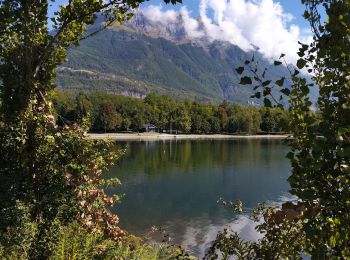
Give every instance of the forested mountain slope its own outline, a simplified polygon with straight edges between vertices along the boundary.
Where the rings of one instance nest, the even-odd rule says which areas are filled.
[[[59,87],[73,90],[77,92],[85,92],[98,91],[142,97],[151,92],[168,95],[176,99],[193,99],[204,102],[212,102],[216,103],[225,100],[244,104],[258,101],[250,98],[253,92],[252,87],[244,87],[238,84],[240,78],[234,69],[242,65],[244,61],[253,57],[264,67],[270,67],[269,77],[274,80],[284,75],[288,78],[287,71],[283,66],[275,67],[257,52],[245,52],[238,47],[226,42],[210,41],[204,38],[194,42],[187,38],[182,28],[181,22],[170,27],[156,26],[148,22],[145,16],[139,14],[125,26],[116,26],[109,28],[94,36],[82,42],[80,46],[72,48],[69,53],[68,61],[59,69],[57,82]]]

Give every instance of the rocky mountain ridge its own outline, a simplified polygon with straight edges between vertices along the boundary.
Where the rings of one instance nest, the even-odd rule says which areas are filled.
[[[253,86],[242,86],[238,84],[240,77],[235,70],[254,55],[255,59],[261,64],[262,68],[267,67],[270,71],[268,76],[274,81],[284,75],[288,78],[287,70],[283,66],[275,67],[258,52],[245,52],[237,46],[221,41],[214,41],[206,36],[198,37],[190,37],[186,31],[183,18],[180,14],[173,22],[167,24],[153,21],[145,16],[142,12],[138,12],[132,20],[121,26],[115,25],[82,42],[80,46],[72,48],[69,53],[68,60],[58,71],[57,83],[60,88],[69,89],[77,92],[84,91],[94,91],[114,93],[136,96],[141,98],[151,92],[168,95],[176,99],[192,99],[209,103],[217,103],[226,100],[243,104],[252,103],[259,104],[258,100],[251,99],[250,96],[254,93]]]

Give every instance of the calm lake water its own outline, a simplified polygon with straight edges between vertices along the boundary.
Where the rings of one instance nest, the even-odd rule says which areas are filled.
[[[227,200],[242,200],[247,211],[266,201],[281,202],[291,198],[288,192],[289,186],[286,180],[290,173],[289,161],[285,158],[288,148],[282,140],[198,140],[143,142],[118,142],[118,147],[127,148],[126,154],[120,159],[109,175],[120,178],[123,186],[107,191],[111,193],[122,193],[126,195],[120,204],[113,209],[121,218],[121,226],[133,234],[143,236],[149,233],[153,225],[167,230],[174,243],[182,245],[192,253],[198,255],[203,255],[208,245],[215,237],[218,232],[228,225],[247,239],[257,239],[258,235],[254,231],[253,223],[245,216],[236,216],[232,209],[217,204],[217,200],[221,197]]]

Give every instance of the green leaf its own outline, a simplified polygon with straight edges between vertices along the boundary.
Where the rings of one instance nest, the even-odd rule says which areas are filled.
[[[236,71],[240,76],[244,71],[244,67],[240,67],[236,69]]]
[[[299,69],[303,69],[304,68],[306,64],[306,60],[305,60],[301,58],[301,60],[300,58],[297,62],[297,66]]]
[[[290,159],[290,160],[294,158],[294,153],[293,152],[289,152],[288,154],[287,152],[286,158]]]
[[[300,86],[301,92],[302,90],[303,95],[305,95],[305,96],[309,94],[309,90],[308,86],[303,84],[303,85]]]
[[[297,71],[296,68],[292,76],[294,77],[298,75],[300,73],[298,69]]]
[[[246,77],[242,77],[240,83],[238,84],[244,85],[248,85],[252,84],[252,79],[250,77],[244,76]]]
[[[287,96],[291,95],[290,94],[290,90],[287,88],[285,88],[280,91]]]
[[[269,85],[271,82],[271,80],[266,80],[268,81],[264,81],[262,84],[264,87]]]
[[[260,99],[261,97],[261,92],[257,92],[253,95],[249,97],[251,98],[255,98]]]
[[[264,93],[264,96],[267,96],[271,94],[271,88],[267,87],[264,89],[263,95]]]
[[[310,13],[307,11],[305,11],[303,15],[305,19],[308,19],[310,17]]]
[[[278,86],[282,87],[283,86],[285,81],[285,77],[282,77],[282,78],[278,80],[275,82]]]
[[[267,107],[272,107],[272,103],[271,103],[270,99],[266,98],[264,100],[264,106]]]

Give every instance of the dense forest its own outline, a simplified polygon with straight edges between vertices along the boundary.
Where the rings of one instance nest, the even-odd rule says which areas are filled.
[[[84,118],[89,118],[89,123],[90,131],[128,131],[139,132],[146,131],[145,124],[151,124],[155,126],[159,132],[185,133],[201,134],[216,133],[240,133],[255,134],[261,132],[269,133],[274,132],[288,132],[288,112],[279,108],[272,108],[249,106],[224,102],[219,105],[213,105],[200,103],[192,101],[177,102],[172,98],[165,96],[158,96],[154,94],[150,94],[143,99],[139,99],[120,95],[101,93],[91,93],[87,94],[81,93],[76,95],[71,92],[65,91],[56,91],[54,99],[54,103],[57,113],[59,122],[63,123],[67,121],[81,123]]]

